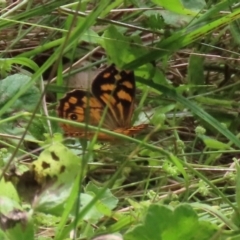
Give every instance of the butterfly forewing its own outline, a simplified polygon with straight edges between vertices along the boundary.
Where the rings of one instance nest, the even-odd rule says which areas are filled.
[[[64,98],[62,98],[59,102],[58,109],[57,107],[58,114],[61,118],[74,121],[77,122],[85,122],[96,126],[99,124],[102,114],[103,110],[103,106],[102,105],[91,93],[81,90],[75,90],[66,94]],[[76,127],[71,125],[65,124],[61,124],[61,126],[65,129],[66,133],[71,135],[76,133],[80,131],[79,127]],[[83,128],[82,133],[84,130]]]
[[[94,80],[92,84],[92,92],[95,97],[101,102],[103,106],[107,107],[106,122],[109,126],[109,128],[127,128],[131,126],[131,120],[133,109],[134,100],[135,94],[135,84],[134,73],[131,71],[118,71],[114,65],[111,66],[102,71]]]

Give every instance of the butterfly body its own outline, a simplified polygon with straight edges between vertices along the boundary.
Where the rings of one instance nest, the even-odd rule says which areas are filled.
[[[147,127],[146,123],[138,126],[132,126],[131,123],[134,107],[135,89],[136,91],[134,73],[131,71],[118,71],[115,66],[111,65],[100,73],[94,80],[91,87],[91,92],[82,90],[74,90],[66,94],[65,97],[60,100],[57,110],[59,117],[78,122],[84,122],[94,126],[98,126],[103,118],[101,127],[125,135],[132,136]],[[67,135],[83,138],[91,139],[95,133],[85,128],[81,128],[62,123],[61,126]],[[99,132],[97,138],[104,141],[110,141],[114,139],[112,136]]]

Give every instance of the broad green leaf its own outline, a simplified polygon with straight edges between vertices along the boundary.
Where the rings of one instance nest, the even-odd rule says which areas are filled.
[[[81,40],[84,41],[85,41],[89,43],[97,44],[99,41],[100,36],[94,31],[91,29],[89,29],[82,35]]]
[[[15,201],[10,198],[4,196],[0,196],[0,216],[1,228],[5,233],[8,238],[8,239],[15,240],[23,240],[27,239],[32,240],[34,239],[34,230],[32,218],[31,213],[25,212],[22,208],[19,203]]]
[[[181,0],[182,3],[185,8],[198,11],[203,9],[206,5],[206,4],[205,0]]]
[[[0,212],[5,215],[9,213],[10,212],[11,212],[15,209],[22,210],[22,207],[21,207],[19,202],[15,201],[15,200],[10,198],[11,196],[10,197],[6,196],[2,196],[1,194],[0,199]]]
[[[43,185],[47,187],[35,197],[34,206],[38,211],[47,212],[57,215],[61,215],[64,209],[64,205],[70,194],[73,186],[74,181],[78,174],[82,172],[81,165],[81,159],[72,153],[70,150],[60,143],[56,142],[42,152],[37,160],[33,164],[33,170],[35,178],[38,183]]]
[[[50,184],[46,187],[39,193],[35,196],[33,204],[33,208],[35,211],[42,212],[47,214],[51,214],[57,216],[61,216],[65,206],[65,204],[68,199],[73,186],[73,184],[71,183],[62,184],[60,185],[55,183],[55,184],[50,185]]]
[[[109,189],[106,189],[104,194],[103,194],[99,200],[104,204],[110,209],[112,210],[113,209],[117,206],[118,200],[111,192]],[[95,196],[96,195],[101,191],[104,189],[100,187],[98,187],[91,182],[86,186],[85,192],[91,194],[92,192]]]
[[[49,187],[45,187],[43,191],[39,193],[34,202],[34,208],[40,211],[45,212],[50,212],[54,214],[58,215],[62,214],[66,200],[67,200],[72,189],[74,181],[78,173],[82,171],[85,172],[81,168],[81,159],[75,155],[67,148],[63,145],[61,143],[55,142],[48,147],[42,152],[37,160],[33,164],[33,170],[35,178],[38,183]]]
[[[83,217],[84,220],[90,221],[90,220],[94,222],[104,216],[98,209],[97,205],[98,203],[96,202],[95,204],[91,206],[91,207]],[[92,201],[94,197],[88,194],[84,193],[83,192],[80,196],[80,202],[81,204],[80,211],[84,208]]]
[[[184,15],[176,13],[166,10],[162,10],[161,12],[162,18],[163,18],[166,25],[170,25],[173,26],[178,29],[180,28],[180,29],[184,27],[190,23],[193,19],[193,17],[189,15]],[[166,26],[165,27],[166,29]]]
[[[129,38],[124,36],[118,31],[116,27],[112,26],[111,26],[104,32],[102,45],[107,52],[107,56],[110,58],[111,62],[115,63],[117,66],[121,67],[124,63],[129,62],[134,59],[134,57],[131,51],[130,45]],[[118,50],[121,49],[121,51]]]
[[[6,233],[0,229],[0,239],[5,240],[9,240],[9,238],[7,238]]]
[[[124,36],[120,31],[119,28],[113,27],[115,26],[110,26],[104,33],[103,38],[99,41],[101,45],[102,45],[106,52],[110,62],[115,64],[122,69],[125,69],[121,67],[128,62],[129,62],[141,55],[147,51],[145,49],[141,49],[141,51],[139,51],[139,44],[142,44],[140,39],[138,36],[128,37]],[[144,78],[150,78],[152,73],[152,68],[153,70],[152,64],[147,63],[135,70],[135,74]],[[121,49],[121,51],[118,50]]]
[[[21,201],[20,200],[17,192],[15,188],[11,182],[9,181],[5,181],[3,177],[0,182],[0,197],[5,196],[3,197],[7,197],[17,202]]]
[[[27,84],[28,84],[31,79],[29,76],[21,74],[14,74],[0,81],[0,109],[10,100]],[[17,111],[21,110],[24,111],[32,111],[36,106],[40,98],[40,92],[37,87],[36,88],[33,84],[31,87],[20,96],[8,110],[7,112]]]
[[[177,206],[175,210],[171,210],[171,209],[165,206],[153,204],[149,208],[143,223],[135,227],[127,232],[124,239],[129,240],[135,240],[139,239],[150,240],[154,239],[163,240],[181,240],[179,239],[190,240],[196,239],[206,240],[210,239],[216,232],[216,226],[210,223],[210,222],[206,224],[205,222],[199,220],[197,215],[192,208],[188,205],[184,204]]]
[[[17,211],[15,217],[14,214],[10,216],[13,216],[13,219],[10,218],[9,221],[9,228],[8,226],[6,230],[5,228],[6,235],[12,240],[26,240],[26,239],[30,240],[34,240],[34,226],[33,221],[30,215],[25,212],[21,212]],[[16,219],[17,217],[17,221]]]
[[[33,168],[36,180],[40,183],[43,183],[49,179],[54,179],[59,184],[73,183],[74,180],[78,172],[81,171],[81,159],[75,155],[67,148],[60,143],[56,142],[50,146],[45,149],[40,155],[38,159],[33,163]]]

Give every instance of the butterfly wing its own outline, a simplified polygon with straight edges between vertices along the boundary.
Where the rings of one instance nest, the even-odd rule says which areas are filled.
[[[121,128],[114,130],[114,132],[126,135],[131,137],[140,132],[144,129],[148,127],[148,124],[141,124],[139,125],[130,127],[126,129]]]
[[[134,73],[131,71],[119,71],[113,64],[100,73],[94,80],[92,84],[92,93],[99,101],[103,106],[107,107],[106,117],[104,122],[106,123],[108,129],[114,130],[123,128],[124,129],[131,127],[131,120],[133,112],[134,105],[135,91],[135,82]]]
[[[73,90],[65,95],[59,102],[59,104],[57,108],[58,116],[64,119],[71,120],[77,122],[84,122],[97,126],[100,122],[103,110],[103,106],[91,93],[81,90]],[[78,127],[71,125],[61,123],[61,126],[67,135],[77,135],[79,136],[85,132],[83,127],[83,130]]]
[[[81,90],[74,90],[66,94],[59,102],[57,109],[59,117],[77,122],[83,122],[98,126],[104,116],[102,127],[114,131],[114,132],[131,136],[139,132],[147,126],[144,124],[132,127],[131,122],[134,107],[135,89],[135,84],[134,73],[130,71],[118,71],[113,64],[111,66],[102,71],[94,80],[92,84],[92,93]],[[95,133],[85,128],[80,128],[72,125],[61,123],[61,126],[67,135],[83,138],[91,139]],[[99,132],[98,136],[98,140],[109,141],[116,140],[112,136]]]

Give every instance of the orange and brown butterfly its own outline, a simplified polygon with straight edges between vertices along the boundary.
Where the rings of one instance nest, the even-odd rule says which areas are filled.
[[[78,89],[67,93],[59,102],[57,109],[58,116],[64,119],[70,120],[82,123],[86,123],[97,127],[101,121],[101,118],[104,117],[101,127],[123,135],[132,136],[147,127],[147,124],[143,124],[136,126],[132,126],[131,122],[134,109],[135,92],[136,90],[134,73],[132,71],[118,70],[115,65],[111,65],[98,74],[96,78],[93,81],[91,87],[91,92]],[[61,123],[60,125],[67,136],[71,136],[90,139],[94,136],[95,132],[85,128],[80,128],[69,124]],[[109,135],[98,131],[97,139],[103,141],[110,141],[115,140],[115,137]]]

